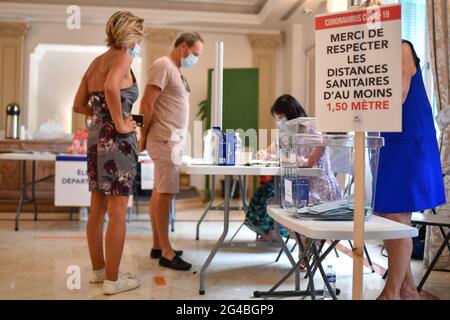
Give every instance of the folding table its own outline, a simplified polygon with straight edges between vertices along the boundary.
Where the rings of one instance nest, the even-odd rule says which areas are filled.
[[[15,227],[15,231],[19,231],[19,220],[22,207],[24,200],[28,202],[32,202],[34,206],[34,220],[37,221],[38,215],[37,204],[35,194],[35,185],[38,183],[43,182],[50,179],[54,177],[54,175],[50,175],[36,180],[36,161],[49,161],[56,162],[56,154],[48,153],[29,153],[21,152],[19,153],[0,153],[0,160],[17,160],[22,162],[21,181],[20,197],[16,212]],[[32,161],[32,177],[31,182],[27,183],[26,178],[26,161]],[[27,194],[26,190],[29,185],[31,185],[31,190],[32,198],[27,200]]]
[[[230,195],[231,181],[233,176],[262,176],[269,175],[275,177],[275,198],[279,200],[279,178],[281,174],[281,167],[249,166],[241,165],[231,166],[227,166],[198,164],[183,164],[181,171],[187,174],[194,175],[224,175],[224,210],[223,231],[216,244],[210,253],[207,259],[203,265],[200,274],[200,285],[199,294],[205,294],[205,285],[206,271],[216,254],[220,248],[241,246],[238,244],[230,243],[225,243],[225,239],[228,233],[229,227],[230,211],[232,210],[230,206]],[[309,177],[319,176],[321,173],[321,169],[313,168],[305,168],[301,170],[302,176]],[[296,264],[283,241],[279,241],[279,244],[283,249],[292,265]],[[243,245],[248,246],[255,247],[257,243],[253,242],[250,245],[246,243]],[[299,283],[299,273],[296,271],[296,283]]]
[[[293,216],[289,211],[278,206],[268,206],[268,213],[274,220],[278,231],[278,223],[293,231],[299,240],[300,234],[312,239],[304,248],[302,242],[298,241],[302,253],[298,261],[288,273],[276,284],[267,292],[254,291],[254,297],[285,296],[309,296],[313,299],[318,295],[323,295],[323,290],[314,290],[314,276],[318,268],[325,285],[332,297],[336,300],[336,295],[331,288],[322,265],[322,262],[341,240],[354,240],[354,231],[353,221],[330,221],[308,220],[301,220]],[[376,216],[371,216],[369,220],[365,222],[365,240],[383,240],[390,239],[411,238],[417,236],[418,232],[416,228]],[[308,286],[306,290],[302,291],[297,288],[297,283],[294,291],[276,291],[276,289],[288,279],[293,274],[297,271],[303,259],[310,254],[313,256],[313,265],[306,261],[308,281]],[[320,250],[316,246],[317,241],[321,248],[324,244],[326,239],[334,239],[331,244],[323,254],[319,254]],[[335,292],[339,295],[339,289]]]

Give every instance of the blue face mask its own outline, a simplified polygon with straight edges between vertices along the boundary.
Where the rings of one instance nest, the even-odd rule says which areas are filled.
[[[190,52],[188,56],[186,58],[182,58],[181,61],[181,67],[186,68],[190,68],[195,65],[198,61],[198,57],[194,55],[194,54]]]
[[[141,49],[141,47],[137,44],[135,44],[134,48],[132,50],[128,48],[127,47],[127,51],[133,59],[140,53]]]

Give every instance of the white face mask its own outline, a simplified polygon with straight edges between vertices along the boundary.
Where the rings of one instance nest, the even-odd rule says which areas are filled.
[[[284,118],[280,118],[277,122],[276,121],[278,128],[281,128],[287,121],[286,117],[282,117]]]
[[[198,61],[198,57],[194,55],[194,54],[190,52],[188,56],[186,58],[182,58],[181,61],[181,67],[186,68],[190,68],[195,65]]]

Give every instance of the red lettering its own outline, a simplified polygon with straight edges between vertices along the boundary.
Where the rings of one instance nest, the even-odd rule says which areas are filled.
[[[383,101],[356,101],[358,102],[353,101],[351,105],[351,109],[354,111],[358,111],[377,110],[388,110],[389,108],[389,103],[388,99]]]

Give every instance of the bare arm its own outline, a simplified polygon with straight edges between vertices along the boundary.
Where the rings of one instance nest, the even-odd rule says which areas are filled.
[[[305,167],[312,167],[318,163],[323,155],[325,151],[325,147],[315,147],[308,156],[308,158],[305,164]]]
[[[415,73],[418,71],[415,65],[413,54],[411,48],[408,44],[404,43],[402,46],[402,104],[404,104],[408,95],[411,84],[411,80]]]
[[[257,159],[264,160],[269,160],[276,159],[276,149],[275,151],[276,146],[275,143],[270,144],[267,149],[262,149],[257,152]]]
[[[88,116],[92,116],[92,109],[87,106],[89,97],[88,96],[88,88],[87,83],[86,76],[84,75],[81,81],[74,100],[73,105],[73,112],[78,113],[84,114]]]
[[[147,85],[145,90],[144,95],[141,101],[140,109],[140,113],[144,115],[144,125],[141,129],[141,139],[146,139],[149,129],[149,127],[153,117],[155,103],[160,95],[161,89],[154,85]]]
[[[134,131],[133,126],[134,128],[133,122],[128,118],[124,120],[122,113],[121,97],[120,92],[122,79],[124,79],[129,72],[132,60],[131,55],[123,54],[117,57],[113,64],[112,64],[105,82],[104,91],[107,104],[116,129],[120,133],[129,133]]]

